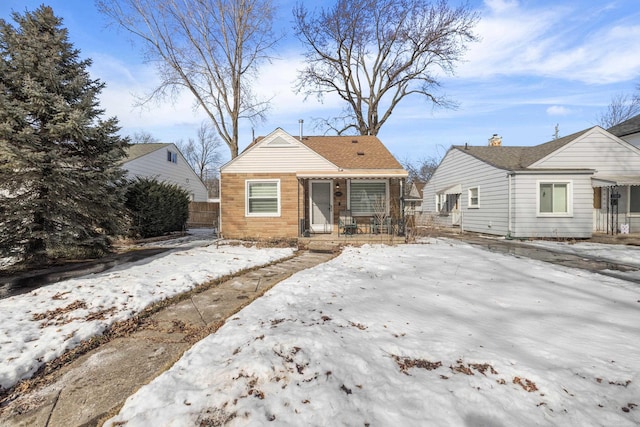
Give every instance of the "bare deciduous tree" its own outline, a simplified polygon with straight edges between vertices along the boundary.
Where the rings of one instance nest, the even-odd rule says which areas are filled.
[[[433,157],[427,158],[423,157],[415,160],[405,159],[401,162],[403,166],[408,173],[407,184],[406,188],[409,189],[412,182],[419,182],[426,183],[432,176],[439,164],[439,160]]]
[[[203,122],[198,129],[196,139],[190,138],[187,143],[177,142],[178,147],[188,162],[203,181],[207,175],[207,171],[216,169],[219,165],[221,161],[221,156],[219,150],[222,144],[215,132],[208,123]]]
[[[412,94],[424,96],[435,105],[454,106],[450,102],[432,92],[439,86],[437,72],[453,73],[455,63],[462,59],[467,43],[477,39],[472,30],[480,16],[466,5],[455,8],[449,7],[446,0],[431,2],[427,0],[337,0],[334,6],[310,14],[301,1],[294,9],[295,28],[299,39],[307,46],[306,56],[307,66],[299,72],[297,90],[308,95],[316,95],[319,99],[328,94],[336,94],[347,103],[340,125],[330,119],[326,123],[340,134],[351,130],[364,135],[376,135],[401,100]]]
[[[598,116],[598,124],[605,129],[612,127],[633,117],[640,114],[640,93],[629,95],[620,93],[613,96],[607,110]],[[637,89],[640,91],[640,84]]]
[[[135,144],[150,143],[158,143],[159,139],[154,136],[150,133],[150,132],[142,130],[144,131],[134,132],[133,136],[130,136],[131,143]]]
[[[240,119],[248,119],[252,122],[263,118],[268,105],[267,101],[258,100],[251,91],[250,79],[256,76],[259,64],[269,59],[268,53],[277,41],[272,30],[274,11],[271,0],[97,0],[98,9],[117,24],[144,42],[146,59],[157,64],[161,82],[141,103],[175,96],[182,89],[187,89],[195,98],[196,106],[201,107],[210,119],[219,135],[229,148],[233,159],[238,155],[238,124]]]

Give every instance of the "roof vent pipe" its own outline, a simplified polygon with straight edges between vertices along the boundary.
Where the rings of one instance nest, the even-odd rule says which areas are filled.
[[[301,142],[303,138],[303,119],[299,119],[299,136]]]

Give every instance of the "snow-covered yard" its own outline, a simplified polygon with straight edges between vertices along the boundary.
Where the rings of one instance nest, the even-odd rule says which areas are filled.
[[[252,267],[266,264],[293,255],[293,249],[260,249],[249,247],[211,244],[210,236],[195,235],[165,243],[179,248],[153,258],[111,269],[102,273],[64,281],[35,290],[29,293],[0,300],[0,389],[12,387],[20,380],[31,376],[39,367],[61,355],[67,350],[77,346],[81,341],[102,333],[112,323],[132,317],[154,302],[188,291],[199,284]]]
[[[633,283],[536,261],[488,252],[457,241],[434,239],[413,246],[348,248],[335,260],[292,276],[236,315],[215,334],[196,344],[175,366],[129,399],[118,416],[106,425],[216,425],[225,420],[232,425],[447,425],[637,425],[640,421],[640,356],[640,287]],[[291,255],[293,250],[207,245],[208,236],[195,236],[165,243],[180,248],[153,259],[45,287],[24,295],[0,300],[0,386],[9,387],[81,340],[102,332],[111,323],[132,316],[151,303],[193,288],[197,283]],[[575,254],[584,253],[640,266],[640,249],[626,246],[532,242],[537,245]],[[639,278],[640,272],[626,272]]]
[[[640,294],[638,285],[591,273],[485,251],[460,242],[434,239],[424,244],[389,247],[378,246],[346,249],[340,258],[293,276],[247,307],[215,333],[197,344],[173,367],[127,400],[121,412],[106,425],[185,425],[263,425],[272,421],[274,425],[434,425],[438,426],[479,425],[505,426],[514,425],[631,426],[640,423]],[[639,260],[639,250],[628,247],[624,255]]]

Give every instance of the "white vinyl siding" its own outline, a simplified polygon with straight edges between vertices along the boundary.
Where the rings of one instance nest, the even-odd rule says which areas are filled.
[[[295,173],[301,171],[338,171],[339,168],[291,136],[282,131],[276,131],[269,139],[261,141],[255,146],[244,152],[221,168],[221,173]]]
[[[468,189],[468,207],[471,208],[478,208],[480,207],[479,202],[479,187],[473,187]]]
[[[593,228],[593,189],[591,183],[591,176],[590,172],[566,174],[557,173],[541,176],[535,173],[523,172],[512,177],[512,196],[514,200],[512,216],[512,237],[536,237],[559,238],[569,237],[580,238],[587,238],[591,236]],[[540,213],[540,183],[570,183],[567,202],[569,213]]]
[[[386,202],[388,199],[388,188],[386,180],[352,180],[349,185],[348,206],[353,216],[365,216],[383,213],[388,214],[389,208]]]
[[[258,216],[262,217],[271,216],[280,216],[280,180],[246,180],[246,216]]]
[[[177,185],[187,191],[193,201],[204,202],[208,201],[208,193],[207,189],[202,181],[181,155],[175,145],[170,144],[165,148],[161,148],[139,157],[132,160],[123,162],[122,169],[127,170],[127,178],[132,179],[138,177],[142,177],[152,179]],[[169,161],[169,153],[174,153],[176,156],[176,162]]]
[[[508,234],[508,186],[507,171],[493,167],[458,149],[451,149],[444,158],[423,190],[423,199],[422,216],[427,217],[424,221],[432,221],[439,226],[452,226],[453,217],[442,211],[447,198],[446,194],[437,194],[455,185],[461,184],[460,209],[462,214],[461,221],[461,227],[466,231],[503,235]],[[468,193],[470,188],[478,188],[478,203],[482,205],[482,209],[470,209]]]
[[[632,145],[615,139],[603,130],[596,128],[587,132],[575,141],[568,144],[557,152],[536,163],[532,167],[550,169],[596,169],[595,177],[602,176],[637,175],[640,168],[640,150]]]

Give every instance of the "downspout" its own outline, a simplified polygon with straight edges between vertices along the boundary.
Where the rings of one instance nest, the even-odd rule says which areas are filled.
[[[512,228],[512,179],[513,175],[512,173],[508,173],[508,230],[507,237],[511,238]]]
[[[406,228],[405,219],[405,206],[404,189],[404,185],[405,181],[404,178],[400,178],[400,204],[399,221],[401,221],[401,226],[399,230],[400,235],[404,235],[405,233],[405,226]]]
[[[301,220],[300,215],[300,184],[301,180],[299,177],[297,180],[297,206],[298,226],[299,228],[298,233],[298,237],[302,237],[304,233],[304,227]]]
[[[221,168],[219,171],[219,177],[218,184],[219,188],[218,195],[219,205],[218,218],[218,222],[217,237],[221,237],[222,236],[221,231],[222,233],[222,205],[223,201],[222,194],[222,188],[221,183],[222,179],[221,172]]]

